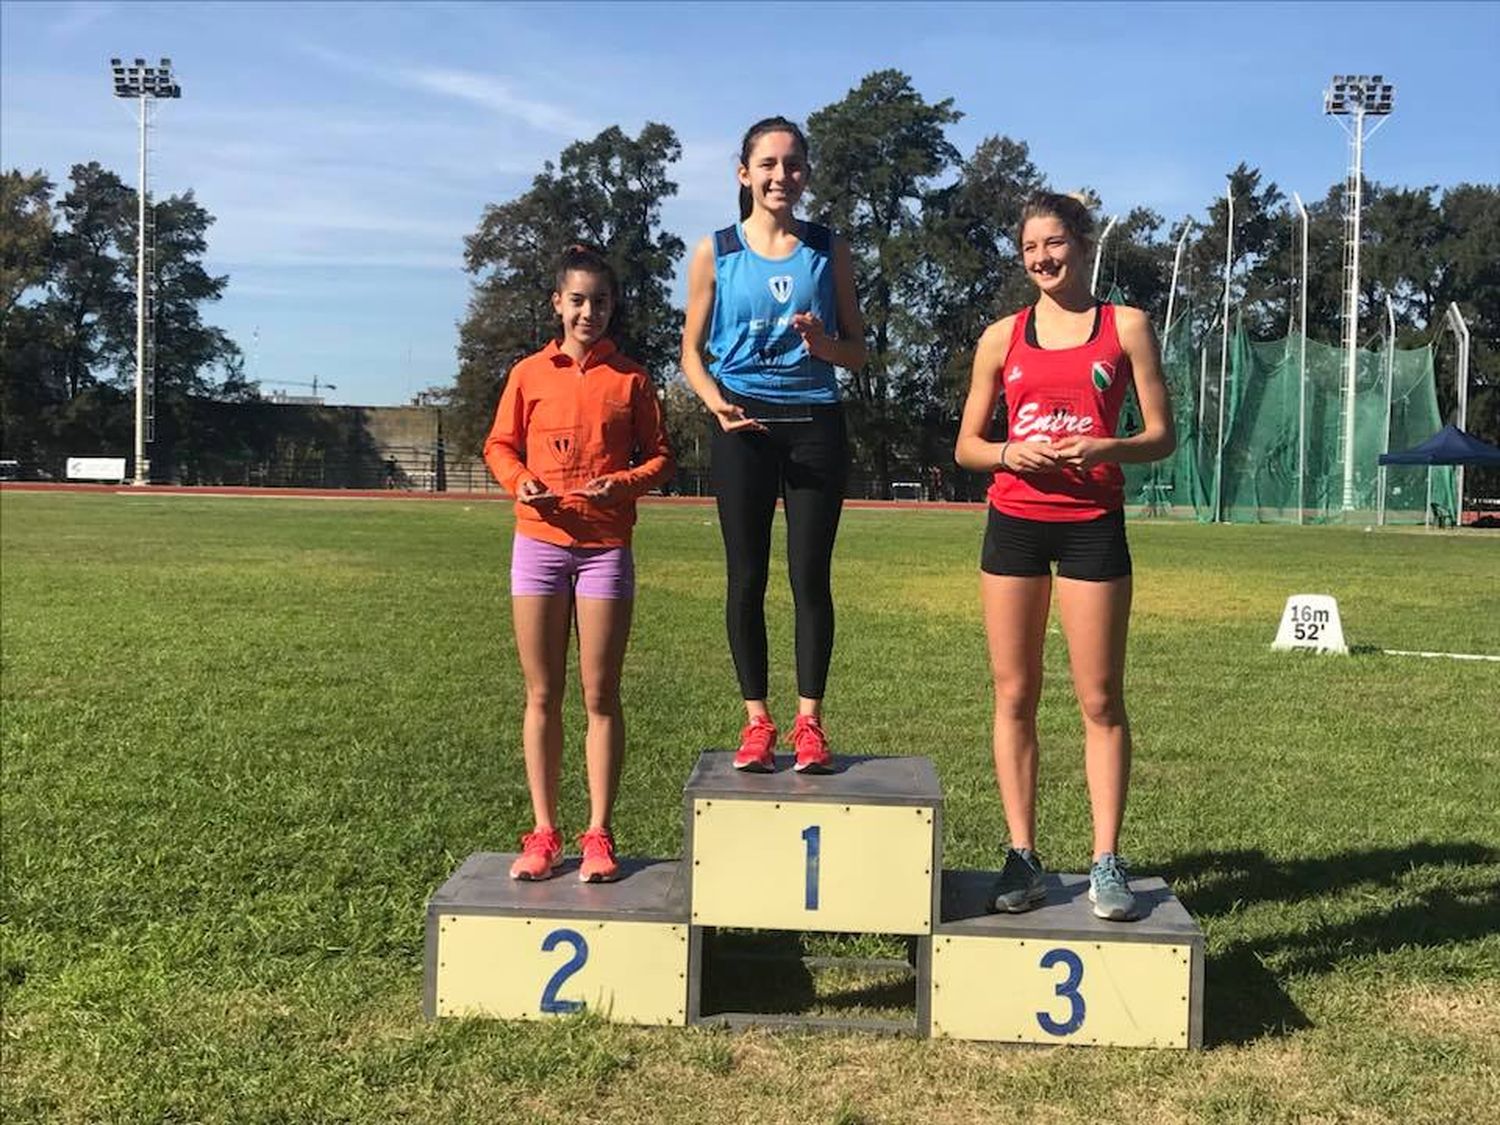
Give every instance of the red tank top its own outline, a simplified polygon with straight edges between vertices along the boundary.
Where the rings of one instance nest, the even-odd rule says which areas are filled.
[[[1043,349],[1027,342],[1027,323],[1034,311],[1028,307],[1017,313],[1007,354],[998,376],[1006,399],[1009,441],[1053,442],[1074,435],[1113,437],[1126,388],[1132,380],[1130,361],[1119,342],[1113,304],[1100,304],[1098,329],[1091,340],[1074,348]],[[1118,464],[1108,463],[1081,470],[1020,474],[997,469],[987,495],[991,506],[1009,516],[1052,522],[1084,521],[1123,508],[1123,474]]]

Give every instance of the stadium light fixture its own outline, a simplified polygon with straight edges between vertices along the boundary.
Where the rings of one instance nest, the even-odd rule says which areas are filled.
[[[1351,139],[1351,161],[1345,195],[1346,219],[1346,239],[1344,269],[1344,342],[1346,369],[1345,388],[1343,510],[1347,512],[1354,508],[1354,468],[1355,410],[1358,340],[1361,211],[1362,207],[1362,159],[1364,140],[1381,126],[1394,109],[1394,88],[1382,75],[1344,74],[1334,76],[1324,95],[1324,115],[1351,119],[1353,126],[1339,122]],[[1377,118],[1375,125],[1366,132],[1367,117]]]
[[[148,434],[148,426],[154,429],[154,378],[155,374],[154,307],[149,298],[154,274],[154,231],[148,228],[147,138],[152,104],[157,100],[181,98],[181,89],[173,77],[171,59],[162,57],[155,67],[138,57],[129,65],[120,58],[110,60],[115,96],[136,101],[138,108],[139,130],[139,168],[138,191],[135,460],[133,483],[141,486],[149,483],[149,465],[146,459],[146,443],[155,433]]]

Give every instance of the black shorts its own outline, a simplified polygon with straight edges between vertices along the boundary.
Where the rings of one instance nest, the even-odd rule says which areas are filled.
[[[1056,561],[1058,577],[1089,581],[1108,581],[1132,575],[1132,564],[1125,532],[1123,511],[1117,510],[1093,519],[1081,521],[1040,521],[1010,516],[990,506],[980,565],[982,572],[998,575],[1028,577],[1050,576],[1050,564]]]

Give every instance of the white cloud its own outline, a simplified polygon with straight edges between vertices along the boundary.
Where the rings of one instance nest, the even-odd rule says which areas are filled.
[[[598,132],[598,127],[568,108],[519,96],[504,82],[489,76],[459,70],[414,68],[397,71],[398,76],[410,86],[472,103],[504,116],[515,118],[536,129],[569,137],[587,136]]]

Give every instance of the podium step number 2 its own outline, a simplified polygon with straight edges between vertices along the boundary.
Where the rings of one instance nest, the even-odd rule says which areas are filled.
[[[510,1019],[537,1019],[587,1010],[621,1023],[683,1025],[685,1020],[688,929],[685,920],[685,893],[675,861],[635,861],[624,865],[624,878],[616,884],[581,885],[567,869],[550,881],[531,883],[512,882],[506,873],[513,856],[479,852],[431,899],[428,920],[428,1015],[438,1017],[471,1015]]]

